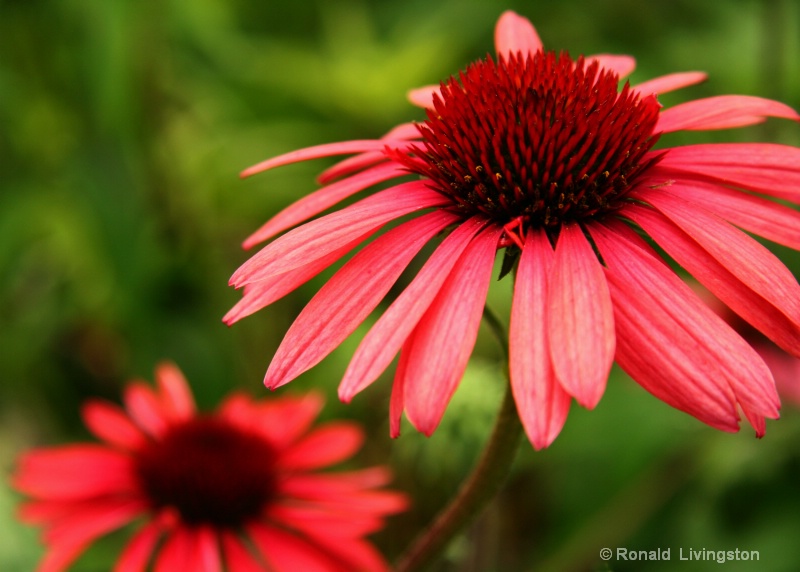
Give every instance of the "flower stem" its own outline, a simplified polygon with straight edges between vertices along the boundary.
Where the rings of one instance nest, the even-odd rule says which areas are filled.
[[[506,478],[514,460],[523,433],[510,385],[508,384],[490,439],[472,473],[463,484],[456,495],[437,517],[431,526],[417,538],[401,559],[396,569],[397,572],[419,572],[429,565],[446,547],[451,540],[472,521],[498,492]],[[498,321],[492,321],[493,316],[484,314],[493,329],[500,327]],[[498,336],[504,342],[506,338]]]

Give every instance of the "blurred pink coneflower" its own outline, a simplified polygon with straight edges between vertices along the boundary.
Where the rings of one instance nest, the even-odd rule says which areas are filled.
[[[236,572],[312,570],[338,572],[387,570],[386,562],[364,536],[383,527],[384,516],[404,509],[407,499],[400,493],[381,489],[389,479],[388,470],[380,467],[351,472],[318,472],[353,455],[364,439],[362,428],[352,423],[334,422],[311,428],[323,402],[317,393],[258,402],[240,394],[231,395],[214,414],[198,414],[186,380],[175,366],[165,363],[156,370],[157,391],[140,382],[129,385],[125,393],[125,410],[109,402],[89,401],[82,410],[86,425],[104,444],[74,444],[30,450],[22,455],[13,478],[14,487],[31,497],[20,509],[21,520],[44,527],[45,555],[38,572],[62,572],[98,537],[134,522],[139,528],[115,564],[115,572],[153,571]]]

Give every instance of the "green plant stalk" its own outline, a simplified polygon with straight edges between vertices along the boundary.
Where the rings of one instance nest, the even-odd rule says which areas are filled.
[[[401,558],[396,568],[396,572],[419,572],[431,564],[442,552],[453,538],[478,516],[492,498],[497,494],[509,473],[517,452],[523,432],[510,384],[508,383],[506,390],[492,433],[484,450],[472,473],[462,485],[457,494],[436,518],[431,526],[423,531]],[[502,334],[502,327],[499,322],[487,309],[484,315],[491,328],[498,334]],[[504,335],[497,335],[507,355],[506,339]]]

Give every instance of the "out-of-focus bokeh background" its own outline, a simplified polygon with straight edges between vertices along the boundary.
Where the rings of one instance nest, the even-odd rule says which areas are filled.
[[[313,177],[331,161],[291,166],[241,182],[239,170],[274,154],[318,143],[380,136],[395,124],[424,116],[404,99],[407,89],[439,81],[493,50],[493,23],[509,7],[532,19],[548,48],[578,53],[631,53],[639,60],[632,83],[674,71],[705,70],[709,82],[661,98],[666,105],[707,95],[737,93],[776,98],[800,108],[800,3],[792,0],[715,2],[607,0],[481,2],[477,0],[360,0],[292,2],[243,0],[7,0],[0,3],[0,467],[0,571],[32,571],[42,551],[35,532],[14,521],[17,496],[6,485],[16,454],[28,447],[88,438],[78,416],[79,403],[91,395],[118,400],[122,383],[136,376],[151,379],[155,363],[171,358],[185,371],[203,408],[211,408],[233,387],[267,396],[260,379],[291,320],[331,273],[326,273],[267,309],[228,329],[220,319],[240,295],[226,285],[228,277],[248,256],[238,244],[272,214],[317,186]],[[760,563],[728,562],[725,570],[794,571],[800,556],[800,408],[786,401],[781,421],[769,423],[767,437],[758,441],[747,426],[738,434],[722,434],[656,400],[614,368],[606,395],[593,413],[574,405],[563,433],[549,450],[535,453],[526,441],[505,491],[475,526],[451,546],[439,571],[608,570],[717,570],[717,562],[678,562],[678,549],[759,550]],[[346,407],[336,400],[336,386],[364,327],[325,362],[280,391],[323,390],[329,399],[324,415],[360,420],[372,435],[358,461],[392,464],[398,485],[414,496],[414,507],[375,539],[392,559],[432,516],[468,471],[487,435],[504,385],[497,343],[484,331],[466,377],[436,434],[427,440],[407,425],[399,440],[388,439],[389,373]],[[800,126],[783,120],[751,128],[669,139],[666,143],[760,140],[800,145]],[[670,562],[602,563],[597,554],[603,546],[647,550],[671,548]],[[75,572],[106,571],[126,536],[119,533],[96,545],[74,567]],[[497,314],[508,316],[510,283],[506,280],[494,286],[490,302]],[[798,254],[770,245],[798,274]]]

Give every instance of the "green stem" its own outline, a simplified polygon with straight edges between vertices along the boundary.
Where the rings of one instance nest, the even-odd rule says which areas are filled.
[[[419,572],[429,565],[446,547],[452,539],[472,521],[498,492],[509,472],[515,457],[523,433],[512,392],[509,383],[492,433],[482,455],[472,473],[463,484],[456,495],[437,517],[431,526],[420,535],[401,559],[397,567],[397,572]],[[488,310],[483,315],[496,334],[504,329],[499,322]],[[497,335],[505,349],[505,335]]]

